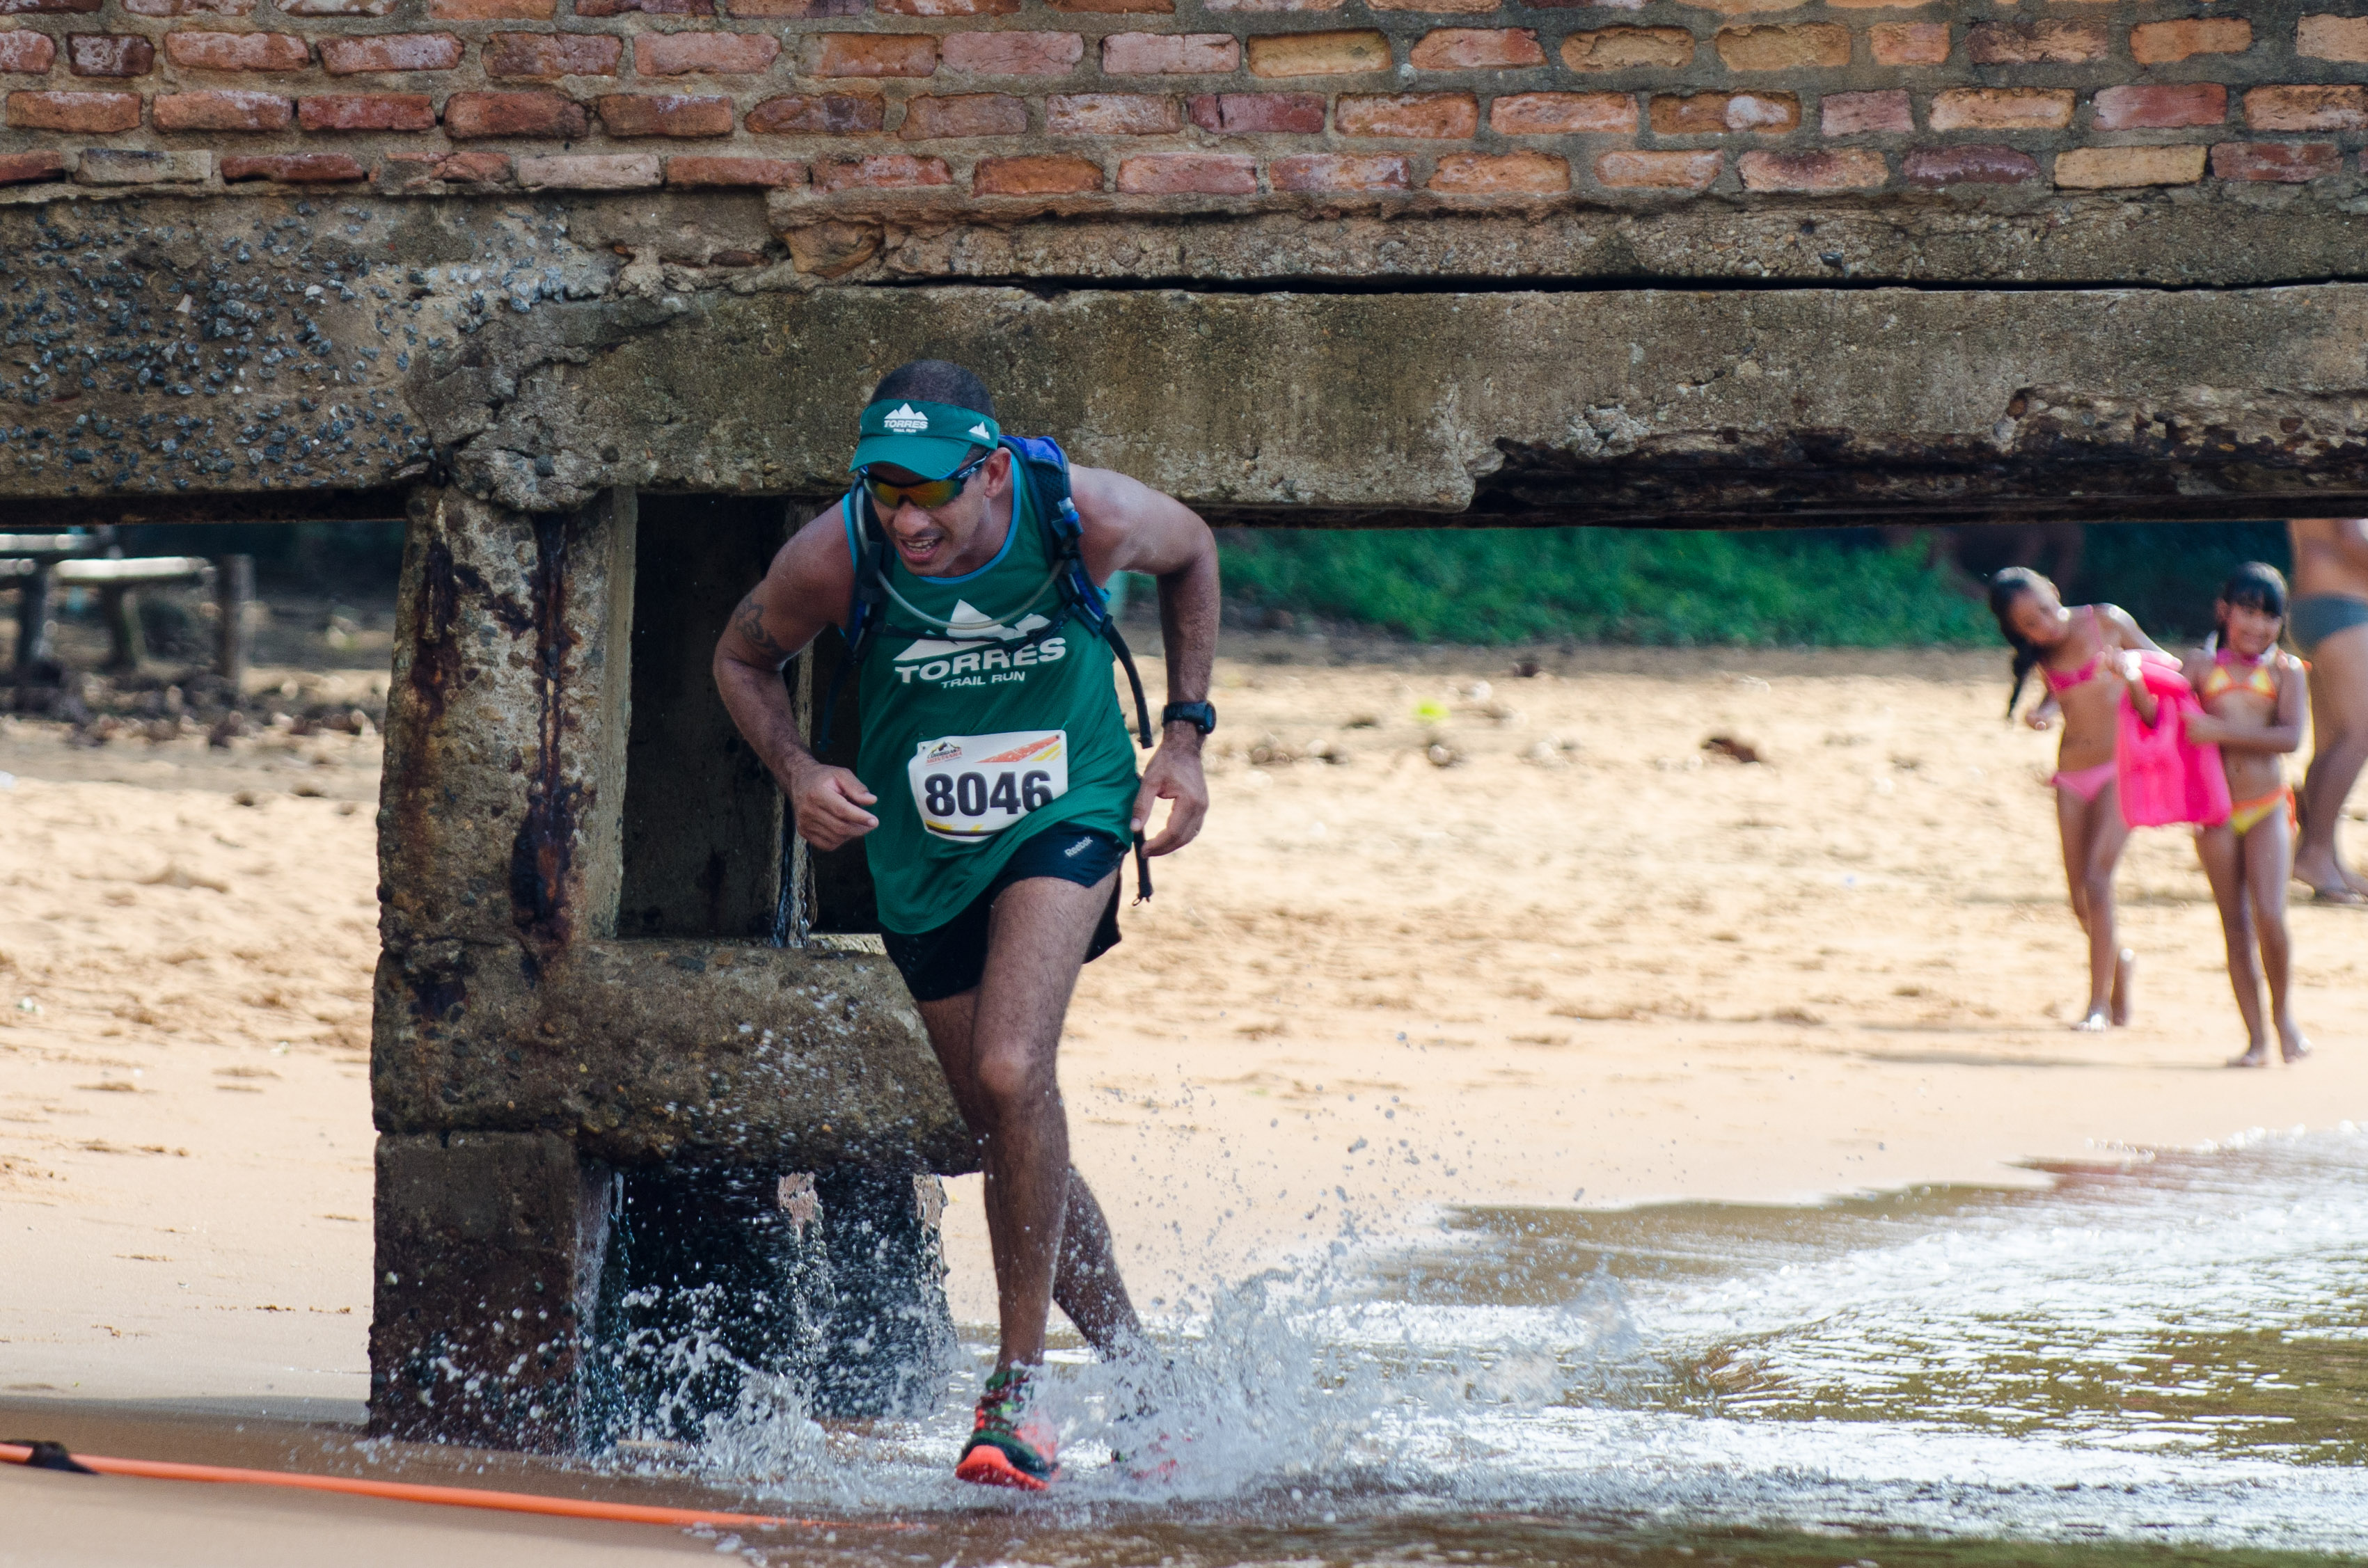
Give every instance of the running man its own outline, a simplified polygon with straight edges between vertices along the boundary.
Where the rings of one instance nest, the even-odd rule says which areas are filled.
[[[718,640],[713,673],[736,724],[790,798],[796,832],[819,851],[863,839],[888,953],[905,978],[981,1158],[1000,1318],[1000,1351],[955,1473],[969,1482],[1041,1491],[1058,1474],[1053,1432],[1032,1401],[1030,1376],[1043,1359],[1048,1311],[1055,1302],[1105,1358],[1140,1345],[1143,1330],[1118,1272],[1103,1212],[1071,1163],[1055,1060],[1065,1013],[1082,965],[1117,943],[1120,868],[1160,799],[1171,807],[1147,854],[1167,855],[1194,839],[1208,810],[1201,745],[1216,721],[1207,699],[1219,614],[1218,555],[1208,526],[1179,502],[1112,471],[1070,470],[1083,569],[1098,585],[1121,569],[1156,577],[1169,696],[1157,750],[1137,780],[1133,742],[1115,693],[1113,652],[1062,583],[1064,556],[1045,471],[1015,461],[981,380],[958,365],[925,359],[883,378],[860,418],[854,492],[795,532]],[[862,731],[855,770],[825,766],[803,744],[780,670],[828,625],[848,630],[860,596],[875,623],[857,647]]]
[[[2345,869],[2338,855],[2337,832],[2344,803],[2368,759],[2368,518],[2297,518],[2289,520],[2294,583],[2288,631],[2311,666],[2309,685],[2313,748],[2300,799],[2301,833],[2294,853],[2293,876],[2309,885],[2321,902],[2368,904],[2368,881]]]

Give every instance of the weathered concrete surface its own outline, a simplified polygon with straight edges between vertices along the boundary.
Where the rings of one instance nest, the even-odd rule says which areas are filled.
[[[1748,523],[1997,516],[2268,516],[2358,502],[2359,285],[2235,286],[2358,272],[2360,216],[2322,199],[2250,187],[2240,194],[1844,201],[1638,211],[1167,218],[1156,224],[1053,217],[997,226],[916,217],[885,227],[874,277],[1110,279],[1111,289],[821,286],[786,259],[757,268],[705,265],[771,243],[757,197],[196,202],[160,199],[0,209],[0,335],[17,349],[17,422],[0,426],[0,497],[125,497],[137,516],[244,493],[270,506],[317,491],[324,506],[450,473],[466,491],[518,511],[575,511],[608,486],[787,494],[826,493],[842,482],[847,419],[871,376],[922,352],[969,358],[997,381],[1013,426],[1059,433],[1085,460],[1124,467],[1230,520]],[[1311,278],[1400,292],[1262,292]],[[1164,278],[1253,292],[1143,288]],[[1570,285],[1702,280],[1702,290]],[[1889,278],[1946,287],[1868,289]],[[1499,292],[1439,291],[1474,279]]]
[[[571,512],[513,513],[455,490],[421,488],[412,509],[389,710],[381,815],[382,947],[373,1002],[372,1096],[380,1145],[371,1407],[374,1431],[408,1437],[576,1452],[660,1419],[700,1421],[746,1397],[808,1399],[814,1408],[874,1415],[933,1397],[951,1361],[935,1219],[916,1176],[972,1168],[974,1147],[947,1092],[907,993],[884,958],[709,940],[620,940],[640,515],[635,491],[609,489]],[[768,783],[712,840],[753,907],[779,861],[780,806]],[[648,831],[635,885],[662,909],[697,903],[701,869]],[[740,585],[717,570],[662,586],[652,618],[721,617]],[[643,1354],[696,1330],[736,1359],[685,1381],[671,1356]],[[760,567],[780,506],[740,502],[735,548]],[[663,710],[697,661],[677,636],[643,640],[663,658],[671,684],[650,689]],[[790,1172],[814,1172],[822,1231],[773,1199]],[[702,816],[681,774],[659,771],[676,815]],[[611,1215],[632,1224],[612,1261]],[[683,737],[659,722],[656,750]]]
[[[531,960],[518,946],[439,942],[386,952],[378,970],[372,1097],[381,1132],[407,1134],[463,1128],[565,1132],[588,1153],[620,1164],[698,1157],[801,1170],[893,1157],[949,1175],[975,1168],[969,1136],[948,1096],[907,993],[887,959],[874,955],[693,941],[586,941]]]
[[[1962,285],[2244,287],[2361,278],[2368,214],[2359,210],[2362,182],[2346,177],[2342,187],[2260,186],[2074,197],[2027,187],[1965,193],[1697,200],[1674,207],[1646,198],[1616,207],[1536,201],[1526,210],[1476,213],[1440,200],[1409,205],[1337,197],[1313,213],[1302,202],[1228,201],[1190,216],[1046,204],[1039,211],[997,220],[882,199],[877,213],[835,213],[827,222],[870,235],[870,256],[836,275],[837,281],[1085,281],[1136,287],[1224,284],[1294,288],[1314,281],[1380,289],[1469,283],[1609,287],[1769,282],[1816,287],[1838,282]],[[792,198],[771,197],[772,225],[792,242],[818,217]]]
[[[804,1170],[888,1154],[950,1171],[968,1168],[970,1147],[903,988],[883,959],[715,942],[618,942],[636,506],[632,492],[607,492],[582,513],[513,514],[446,490],[420,495],[409,534],[387,724],[387,766],[380,815],[382,951],[376,989],[372,1089],[381,1131],[405,1135],[463,1129],[563,1132],[591,1154],[626,1164],[693,1154]],[[778,808],[757,854],[778,854]]]
[[[614,930],[630,673],[629,632],[636,528],[630,490],[583,511],[527,517],[489,507],[461,493],[420,490],[406,539],[388,710],[388,757],[379,817],[384,942],[393,950],[432,941],[510,945],[536,954]]]
[[[462,1133],[381,1139],[377,1152],[376,1274],[370,1336],[372,1435],[563,1452],[579,1449],[587,1432],[586,1372],[607,1240],[609,1197],[606,1172],[581,1160],[569,1141],[551,1134]]]
[[[996,386],[1009,427],[1058,431],[1080,459],[1130,471],[1212,511],[1362,522],[1459,520],[1763,523],[1940,515],[2264,516],[2368,494],[2368,449],[2358,435],[2368,401],[2368,288],[2331,285],[2235,292],[1856,290],[1353,295],[1076,290],[1045,300],[1018,290],[946,288],[681,300],[667,328],[615,326],[583,368],[554,363],[542,334],[582,343],[567,311],[479,333],[465,369],[421,372],[413,395],[431,430],[474,430],[456,461],[461,479],[521,508],[577,506],[598,482],[827,492],[841,476],[844,411],[878,373],[922,353],[972,363]],[[573,441],[546,475],[528,477],[517,457]],[[515,387],[497,405],[483,389]]]

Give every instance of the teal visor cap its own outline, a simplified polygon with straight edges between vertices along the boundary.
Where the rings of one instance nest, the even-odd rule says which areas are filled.
[[[919,400],[888,399],[870,404],[860,416],[860,436],[850,468],[859,471],[877,463],[898,467],[923,480],[943,479],[960,468],[974,448],[994,449],[1000,437],[999,427],[991,416],[968,409]]]

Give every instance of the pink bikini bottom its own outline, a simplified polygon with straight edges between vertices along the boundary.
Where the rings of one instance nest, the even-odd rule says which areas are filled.
[[[2051,782],[2056,788],[2067,790],[2085,801],[2093,801],[2106,786],[2115,782],[2116,762],[2109,760],[2099,765],[2075,772],[2058,771],[2052,776]]]

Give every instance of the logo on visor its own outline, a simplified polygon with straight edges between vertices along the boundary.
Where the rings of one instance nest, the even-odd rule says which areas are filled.
[[[972,427],[968,433],[975,437],[983,443],[992,446],[995,442],[994,434],[982,423]]]
[[[882,423],[892,432],[902,435],[910,435],[926,431],[928,426],[928,415],[915,410],[909,403],[905,403],[884,416]]]

